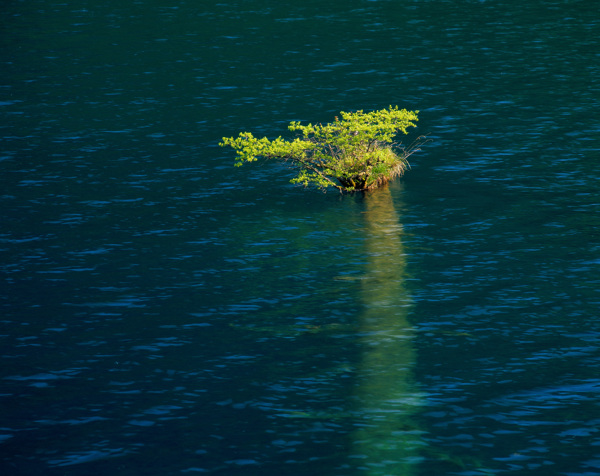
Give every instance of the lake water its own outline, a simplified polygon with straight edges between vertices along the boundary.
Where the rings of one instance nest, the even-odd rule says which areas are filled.
[[[4,475],[169,475],[202,473],[220,475],[547,475],[586,476],[600,474],[600,48],[600,21],[596,0],[366,0],[285,2],[240,0],[215,3],[189,0],[120,2],[8,0],[1,9],[0,156],[0,335],[0,472]],[[221,137],[247,131],[271,137],[286,136],[289,121],[328,122],[340,111],[379,109],[391,105],[419,110],[419,129],[405,140],[427,133],[433,141],[411,158],[412,170],[387,188],[365,195],[326,194],[290,186],[291,171],[271,162],[233,168],[233,151],[217,147]]]

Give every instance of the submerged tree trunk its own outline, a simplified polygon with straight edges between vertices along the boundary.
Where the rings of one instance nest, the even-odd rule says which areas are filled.
[[[368,273],[363,279],[362,299],[365,308],[360,318],[364,352],[358,374],[358,387],[355,393],[359,406],[360,426],[353,434],[352,456],[367,475],[395,475],[408,476],[415,473],[419,455],[421,432],[412,419],[420,404],[421,397],[411,378],[415,357],[413,346],[414,332],[407,319],[411,304],[411,298],[405,287],[405,257],[401,240],[402,229],[389,188],[384,188],[366,196],[365,229]]]

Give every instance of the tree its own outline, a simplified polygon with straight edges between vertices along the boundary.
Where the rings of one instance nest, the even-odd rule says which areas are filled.
[[[351,113],[340,111],[341,119],[335,116],[335,122],[327,124],[309,124],[305,126],[295,121],[290,123],[288,130],[298,132],[298,136],[290,141],[279,137],[271,141],[265,137],[261,139],[255,137],[249,132],[241,132],[238,137],[223,138],[219,146],[231,146],[237,153],[235,166],[241,166],[245,162],[253,162],[259,158],[276,159],[287,163],[298,170],[298,175],[290,181],[305,186],[313,185],[324,190],[331,186],[341,191],[363,191],[376,188],[386,183],[393,178],[402,175],[409,166],[407,159],[424,143],[424,136],[419,137],[408,149],[392,140],[400,132],[407,134],[408,127],[416,127],[418,111],[409,111],[390,106],[389,108],[365,113],[361,110]]]

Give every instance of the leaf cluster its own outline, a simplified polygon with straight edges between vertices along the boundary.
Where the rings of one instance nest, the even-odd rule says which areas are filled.
[[[313,185],[324,190],[331,186],[343,191],[355,191],[375,188],[402,174],[408,166],[407,157],[414,153],[422,142],[420,137],[415,144],[407,149],[394,142],[394,137],[399,133],[407,134],[407,128],[416,126],[418,111],[409,111],[390,106],[389,108],[365,113],[361,110],[354,112],[340,112],[341,120],[336,116],[334,122],[327,124],[314,124],[302,125],[296,121],[291,122],[288,129],[298,135],[292,140],[285,140],[281,136],[273,140],[256,138],[249,132],[241,132],[238,137],[223,138],[219,146],[231,146],[236,152],[236,167],[260,158],[275,159],[289,163],[292,167],[298,170],[298,175],[291,181],[305,186]]]

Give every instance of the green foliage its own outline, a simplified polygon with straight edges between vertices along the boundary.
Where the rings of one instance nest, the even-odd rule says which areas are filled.
[[[237,138],[223,138],[219,146],[229,146],[236,150],[236,166],[240,166],[245,162],[253,162],[259,158],[276,159],[286,162],[298,170],[298,174],[291,182],[306,186],[313,185],[323,190],[331,186],[343,191],[356,191],[373,189],[386,183],[392,178],[402,175],[409,166],[407,159],[423,143],[422,136],[408,149],[392,141],[399,132],[407,135],[407,128],[416,126],[418,111],[409,111],[391,106],[387,109],[365,113],[361,110],[352,113],[340,112],[342,119],[335,117],[335,122],[324,125],[320,124],[309,124],[304,126],[297,122],[291,122],[288,129],[299,134],[290,142],[279,137],[271,141],[266,138],[258,139],[248,132],[241,132]]]

